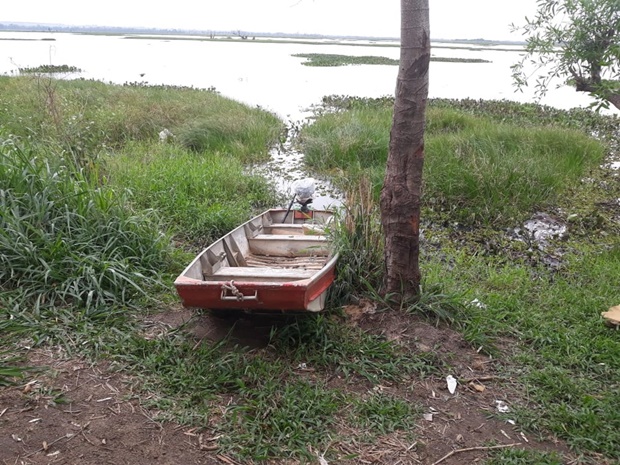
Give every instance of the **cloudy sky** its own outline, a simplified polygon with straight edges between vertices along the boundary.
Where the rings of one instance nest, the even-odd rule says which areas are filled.
[[[172,1],[150,0],[110,0],[95,2],[84,0],[5,0],[0,13],[0,22],[14,22],[57,23],[71,25],[94,25],[156,27],[176,29],[223,30],[241,30],[257,32],[273,32],[335,34],[399,37],[400,0],[176,0]],[[431,36],[436,39],[476,38],[520,40],[520,35],[510,33],[509,23],[523,24],[525,16],[532,16],[535,11],[536,0],[430,0]]]

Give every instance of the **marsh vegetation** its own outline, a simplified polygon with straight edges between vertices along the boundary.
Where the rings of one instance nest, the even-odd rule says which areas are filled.
[[[386,57],[376,56],[356,56],[332,54],[310,53],[308,54],[304,53],[302,54],[294,54],[293,57],[306,58],[308,60],[302,63],[304,66],[335,66],[358,65],[398,65],[399,60]],[[490,63],[490,61],[482,59],[467,58],[431,57],[431,61],[457,63]]]

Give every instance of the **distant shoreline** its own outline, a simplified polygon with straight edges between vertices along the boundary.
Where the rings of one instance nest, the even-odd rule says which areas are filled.
[[[399,37],[383,37],[339,35],[308,34],[277,32],[265,32],[214,30],[196,30],[126,27],[95,26],[91,25],[86,26],[55,24],[23,23],[0,21],[0,32],[31,32],[105,34],[139,34],[164,35],[203,36],[207,38],[235,38],[239,40],[252,40],[252,38],[277,38],[317,40],[346,40],[353,41],[360,40],[378,42],[400,42]],[[479,38],[475,39],[453,39],[433,38],[432,42],[489,46],[500,45],[524,45],[526,42]]]

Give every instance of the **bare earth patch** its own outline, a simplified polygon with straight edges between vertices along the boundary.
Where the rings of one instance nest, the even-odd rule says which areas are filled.
[[[63,353],[39,350],[31,352],[29,363],[50,369],[30,376],[28,383],[0,390],[0,461],[3,465],[26,464],[215,464],[233,465],[238,462],[218,452],[213,432],[157,421],[153,417],[157,414],[144,408],[132,390],[131,378],[108,369],[104,362],[92,365],[78,359],[67,359]],[[352,463],[448,465],[482,462],[489,454],[489,445],[555,451],[570,459],[570,453],[564,444],[552,438],[534,438],[522,433],[517,426],[497,416],[497,402],[502,401],[508,405],[519,400],[511,381],[498,376],[498,362],[473,350],[458,333],[447,328],[433,326],[424,320],[394,312],[374,313],[372,305],[363,306],[346,308],[347,322],[372,332],[381,332],[389,339],[420,352],[431,353],[447,364],[445,375],[416,380],[408,385],[381,386],[375,388],[423,406],[424,411],[413,432],[412,442],[404,432],[389,434],[370,444],[359,441],[359,431],[347,431],[344,424],[341,433],[345,439],[331,444],[328,452],[340,458],[333,463]],[[233,327],[230,321],[203,314],[188,325],[199,343],[201,339],[218,340],[232,331],[232,337],[247,345],[263,346],[269,333],[270,320],[243,318]],[[150,317],[145,323],[145,337],[152,337],[189,321],[192,313],[178,308]],[[365,389],[369,386],[355,386],[334,378],[330,387],[342,389]],[[445,377],[450,374],[459,381],[454,395],[448,392]],[[354,460],[345,457],[358,453]]]

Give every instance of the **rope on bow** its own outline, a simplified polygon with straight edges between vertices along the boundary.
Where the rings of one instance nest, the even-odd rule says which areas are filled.
[[[234,280],[231,280],[230,283],[224,283],[222,286],[222,290],[227,290],[231,292],[236,298],[236,299],[240,301],[243,300],[244,296],[234,284]]]

